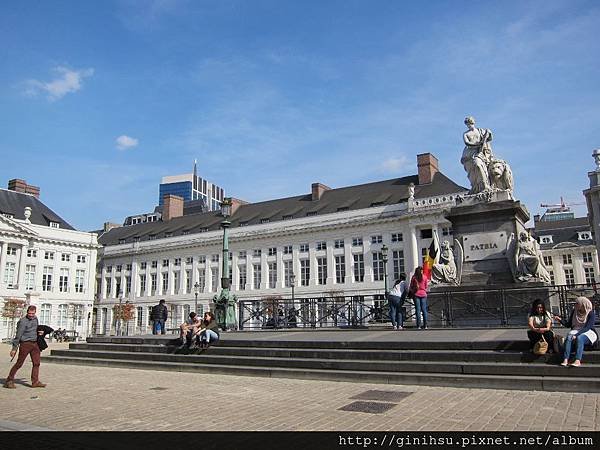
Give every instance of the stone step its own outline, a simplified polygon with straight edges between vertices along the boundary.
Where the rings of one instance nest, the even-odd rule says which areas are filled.
[[[600,392],[600,381],[599,377],[538,376],[523,376],[456,374],[409,372],[385,372],[342,370],[303,369],[279,367],[258,367],[235,365],[205,364],[195,364],[175,362],[122,360],[51,355],[43,358],[45,362],[97,366],[104,366],[134,369],[178,371],[231,375],[274,377],[343,381],[388,384],[412,384],[469,388],[478,388],[575,392]],[[564,369],[566,373],[579,369]]]
[[[301,349],[270,347],[266,348],[240,347],[230,347],[228,341],[222,341],[217,345],[211,347],[211,354],[219,355],[294,358],[351,359],[381,361],[391,360],[440,361],[503,362],[542,364],[550,362],[558,362],[559,357],[549,354],[540,356],[534,355],[529,352],[513,351],[475,350],[468,351],[462,350],[389,350],[317,349],[313,348]],[[181,352],[185,354],[186,350],[179,350],[180,347],[151,345],[71,343],[69,348],[76,350],[86,350],[126,352],[161,353],[176,353]],[[585,357],[585,363],[600,363],[600,352],[586,352]]]
[[[196,355],[189,355],[158,353],[124,352],[99,351],[95,350],[52,350],[51,356],[141,361],[174,362],[180,363],[196,364],[237,365],[246,366],[277,367],[304,369],[385,372],[412,372],[458,374],[522,376],[587,377],[600,377],[600,365],[587,363],[578,368],[564,368],[556,364],[498,363],[454,361],[450,362],[405,360],[387,361],[360,360],[354,359],[341,359],[265,357],[233,355],[235,356],[214,354],[211,349]]]

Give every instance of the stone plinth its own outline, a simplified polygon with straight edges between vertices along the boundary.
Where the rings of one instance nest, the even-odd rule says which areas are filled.
[[[481,287],[499,285],[511,285],[514,281],[509,259],[514,255],[507,255],[507,242],[512,233],[516,240],[520,232],[525,230],[525,224],[529,219],[529,212],[519,201],[509,200],[501,200],[490,202],[465,202],[451,209],[447,217],[452,224],[454,238],[461,244],[464,254],[461,283],[461,287]]]

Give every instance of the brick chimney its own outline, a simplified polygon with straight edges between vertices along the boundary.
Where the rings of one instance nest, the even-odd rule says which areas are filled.
[[[169,221],[174,218],[183,216],[184,203],[184,199],[182,197],[169,194],[163,195],[163,204],[162,221]]]
[[[429,153],[418,154],[417,157],[418,173],[419,185],[428,184],[432,182],[435,174],[439,171],[438,166],[438,160],[433,154]]]
[[[324,192],[330,190],[331,188],[323,184],[319,183],[312,183],[311,187],[312,189],[312,200],[320,200]]]
[[[28,185],[25,180],[17,179],[11,179],[8,183],[8,189],[16,192],[30,194],[39,199],[40,193],[40,188],[32,185]]]

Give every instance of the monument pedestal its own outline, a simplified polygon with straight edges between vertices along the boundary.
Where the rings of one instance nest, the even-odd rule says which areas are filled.
[[[507,254],[507,243],[512,234],[518,240],[519,233],[526,230],[525,224],[529,219],[529,213],[521,202],[507,199],[501,201],[464,203],[452,208],[447,218],[452,224],[454,238],[459,242],[463,250],[462,273],[460,287],[469,287],[503,285],[514,283],[513,272],[509,258],[515,257]]]

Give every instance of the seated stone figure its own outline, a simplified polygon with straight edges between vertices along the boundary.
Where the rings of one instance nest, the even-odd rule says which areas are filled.
[[[517,244],[515,253],[516,267],[516,276],[519,281],[527,281],[532,279],[536,279],[550,283],[550,276],[544,264],[541,252],[536,241],[525,232],[519,233],[519,240]]]
[[[432,270],[432,283],[440,283],[457,284],[457,267],[454,258],[453,252],[448,241],[443,241],[439,259],[439,263],[433,265]]]

